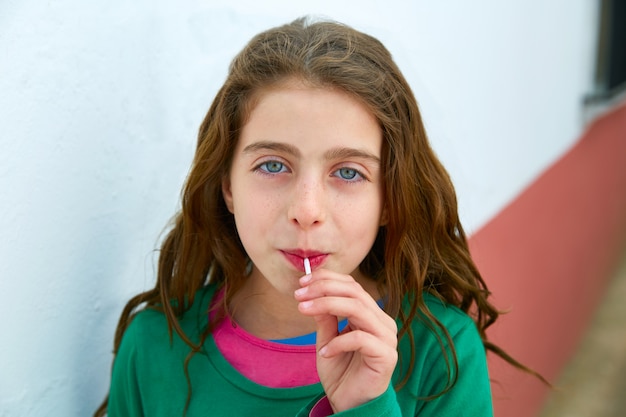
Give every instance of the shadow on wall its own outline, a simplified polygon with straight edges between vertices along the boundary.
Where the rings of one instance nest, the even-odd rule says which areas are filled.
[[[626,102],[620,107],[598,119],[590,126],[579,142],[488,224],[471,237],[470,244],[473,255],[493,294],[496,306],[507,312],[489,333],[491,338],[516,358],[553,381],[572,355],[604,291],[626,241]],[[536,415],[549,390],[531,376],[522,374],[497,359],[489,358],[496,416],[525,417]]]

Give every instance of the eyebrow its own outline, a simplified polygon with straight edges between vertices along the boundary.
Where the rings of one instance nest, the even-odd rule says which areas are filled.
[[[242,153],[249,154],[264,150],[267,151],[276,151],[288,154],[297,157],[301,156],[300,152],[295,146],[288,144],[278,142],[268,141],[261,141],[250,144],[243,149]]]
[[[367,160],[380,165],[380,158],[372,153],[364,150],[354,148],[342,147],[337,147],[328,150],[324,154],[324,159],[329,160],[351,158],[358,158]],[[242,152],[248,154],[263,150],[277,151],[291,155],[295,157],[300,157],[301,153],[298,148],[290,144],[271,141],[260,141],[251,144],[245,147]]]
[[[370,161],[380,165],[380,158],[370,152],[359,149],[343,147],[338,147],[328,150],[324,155],[325,159],[330,160],[337,159],[358,158]]]

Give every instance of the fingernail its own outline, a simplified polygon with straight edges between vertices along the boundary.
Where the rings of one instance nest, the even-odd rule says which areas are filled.
[[[295,295],[300,296],[304,294],[308,291],[308,287],[304,287],[300,288],[295,291]]]
[[[324,346],[319,350],[318,354],[323,357],[325,357],[327,353],[327,348],[328,347]]]
[[[306,275],[302,277],[301,277],[299,281],[301,284],[305,284],[309,282],[311,280],[312,276],[310,275]]]
[[[312,301],[304,301],[300,303],[300,307],[303,309],[307,309],[311,307],[313,303]]]

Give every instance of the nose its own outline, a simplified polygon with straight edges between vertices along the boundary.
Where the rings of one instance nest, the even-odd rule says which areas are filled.
[[[326,214],[325,207],[325,193],[324,186],[320,181],[306,180],[294,184],[294,188],[288,211],[289,221],[304,229],[309,229],[318,225],[324,222]]]

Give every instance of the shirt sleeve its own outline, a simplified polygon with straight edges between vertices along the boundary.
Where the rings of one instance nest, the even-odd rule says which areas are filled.
[[[325,417],[329,416],[344,417],[402,417],[402,413],[396,399],[396,394],[391,383],[385,393],[378,397],[368,402],[357,407],[334,414],[326,396],[324,395],[315,399],[296,416],[298,417]]]
[[[449,383],[449,370],[440,345],[429,330],[423,330],[415,333],[414,345],[420,359],[415,366],[408,382],[400,386],[398,393],[394,388],[394,379],[386,392],[379,397],[358,407],[334,414],[323,394],[317,397],[299,413],[297,417],[325,417],[331,415],[338,417],[397,417],[401,416],[430,417],[493,417],[491,390],[484,345],[473,320],[456,308],[439,306],[436,311],[446,325],[454,345],[458,367],[455,383],[447,392],[441,393]],[[402,354],[409,358],[409,349],[403,349]],[[455,373],[453,363],[450,372]]]
[[[453,340],[458,363],[457,380],[450,390],[428,401],[420,401],[416,409],[415,415],[421,417],[449,416],[478,417],[493,417],[491,390],[484,345],[473,321],[468,316],[464,324],[456,333],[451,335]],[[426,395],[438,394],[446,384],[448,377],[448,370],[443,360],[438,360],[429,372],[425,374]],[[423,397],[423,392],[417,394]]]
[[[108,405],[108,417],[115,417],[119,416],[130,417],[140,417],[144,416],[141,401],[137,369],[137,359],[138,351],[135,333],[135,326],[131,324],[125,332],[113,365]]]
[[[309,413],[309,417],[327,417],[333,415],[333,411],[327,396],[323,396],[320,400],[316,402]]]

